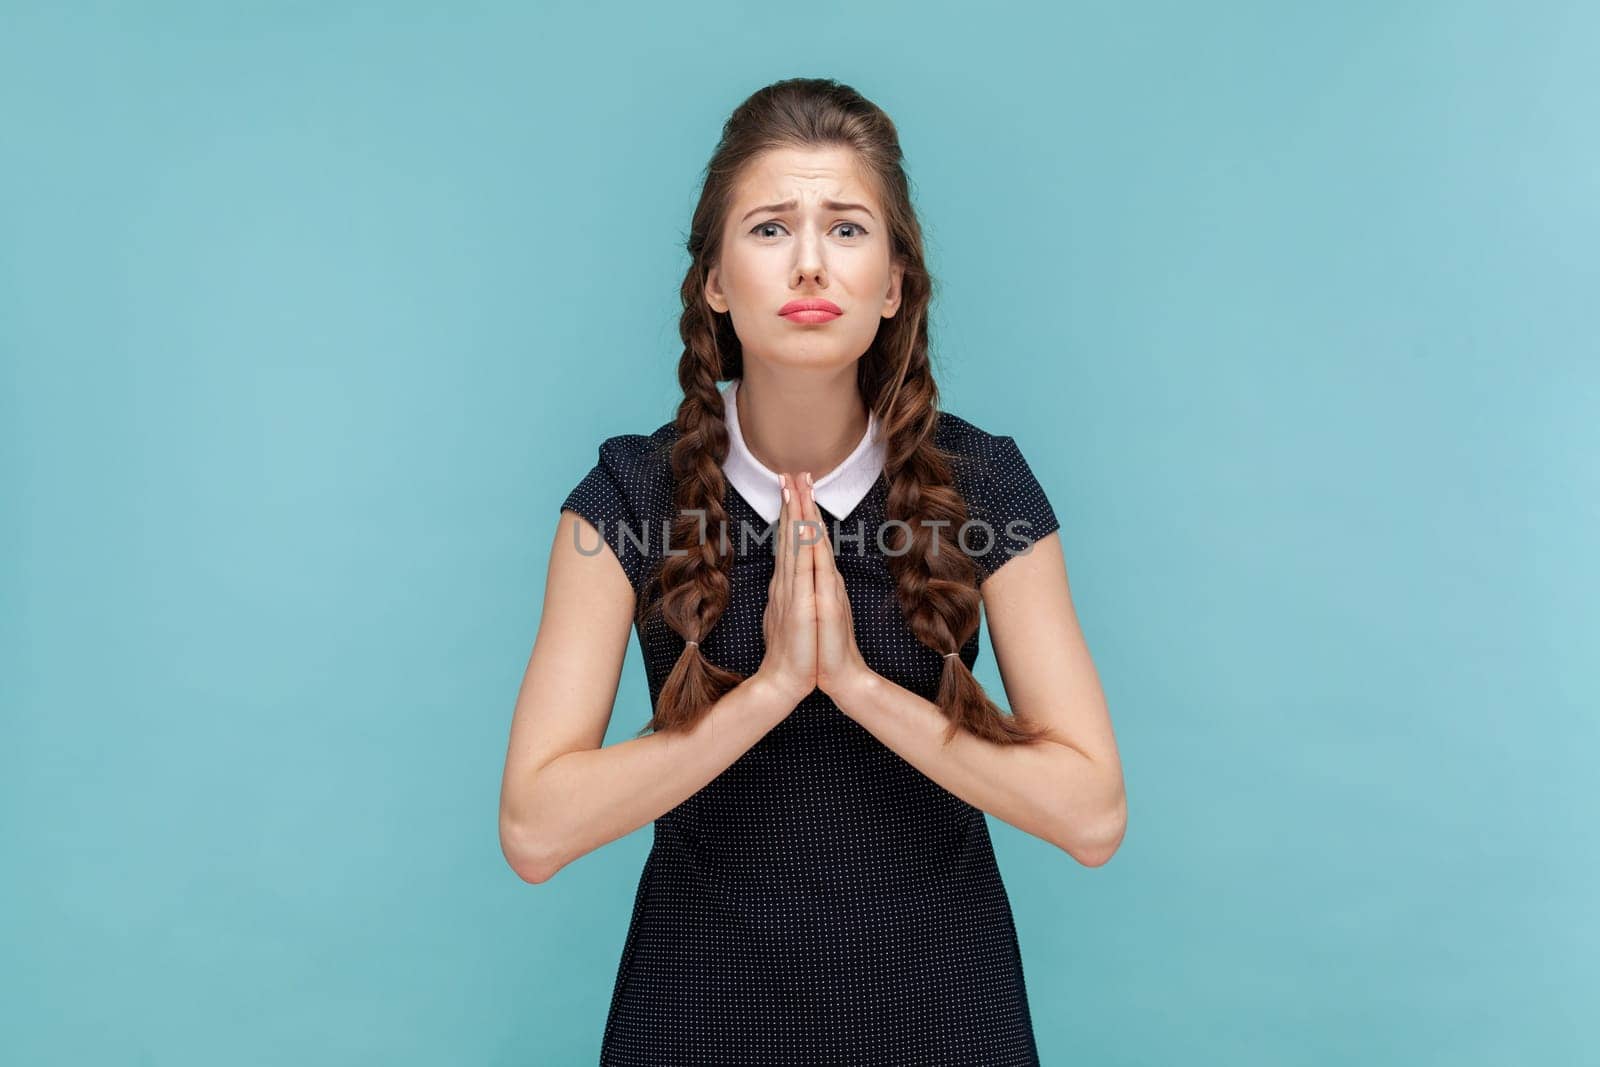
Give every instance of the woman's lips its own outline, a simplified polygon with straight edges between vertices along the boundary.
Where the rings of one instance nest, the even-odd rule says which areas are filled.
[[[804,324],[829,323],[840,316],[824,310],[810,310],[801,310],[785,314],[785,318],[792,322]]]
[[[812,324],[829,322],[841,315],[843,311],[835,304],[822,298],[808,298],[788,302],[780,309],[779,314],[793,322],[804,324]]]

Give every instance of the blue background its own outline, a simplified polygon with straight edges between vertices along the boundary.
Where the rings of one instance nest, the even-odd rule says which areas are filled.
[[[945,407],[1020,444],[1058,510],[1077,604],[1106,689],[1127,773],[1131,823],[1120,853],[1096,870],[994,819],[1045,1064],[1569,1064],[1595,1061],[1597,980],[1597,489],[1600,14],[1584,3],[1074,4],[987,7],[922,3],[773,8],[546,5],[5,4],[0,31],[0,298],[4,744],[0,762],[0,1058],[14,1064],[575,1064],[594,1061],[649,828],[583,858],[543,885],[522,884],[499,855],[495,811],[511,709],[535,630],[557,507],[608,434],[649,431],[672,416],[683,239],[699,175],[729,109],[760,85],[795,74],[839,77],[885,107],[900,127],[939,289],[932,330]],[[625,740],[647,717],[644,675],[632,645],[609,741]]]

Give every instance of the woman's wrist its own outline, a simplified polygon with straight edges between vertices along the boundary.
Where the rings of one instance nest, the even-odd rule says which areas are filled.
[[[870,694],[884,678],[863,663],[857,669],[835,680],[830,680],[820,687],[840,709],[846,711],[862,701],[871,699]]]
[[[801,684],[780,676],[763,665],[745,681],[758,691],[761,700],[769,702],[785,716],[792,711],[816,686],[802,689]]]

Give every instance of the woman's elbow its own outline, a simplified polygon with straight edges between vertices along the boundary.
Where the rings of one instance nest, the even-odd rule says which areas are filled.
[[[1080,864],[1089,867],[1100,867],[1108,862],[1119,848],[1125,836],[1127,823],[1127,806],[1125,794],[1119,789],[1117,795],[1109,810],[1075,841],[1071,853]]]
[[[560,868],[561,864],[555,861],[552,850],[544,846],[539,837],[528,828],[502,811],[499,822],[499,837],[502,854],[511,868],[525,883],[538,884],[548,881]]]

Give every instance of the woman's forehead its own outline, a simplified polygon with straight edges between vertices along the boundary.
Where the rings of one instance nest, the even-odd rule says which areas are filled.
[[[766,203],[798,198],[808,201],[822,199],[851,202],[871,206],[874,199],[861,171],[856,153],[843,147],[794,148],[773,148],[750,161],[737,184],[737,195],[741,202]]]

